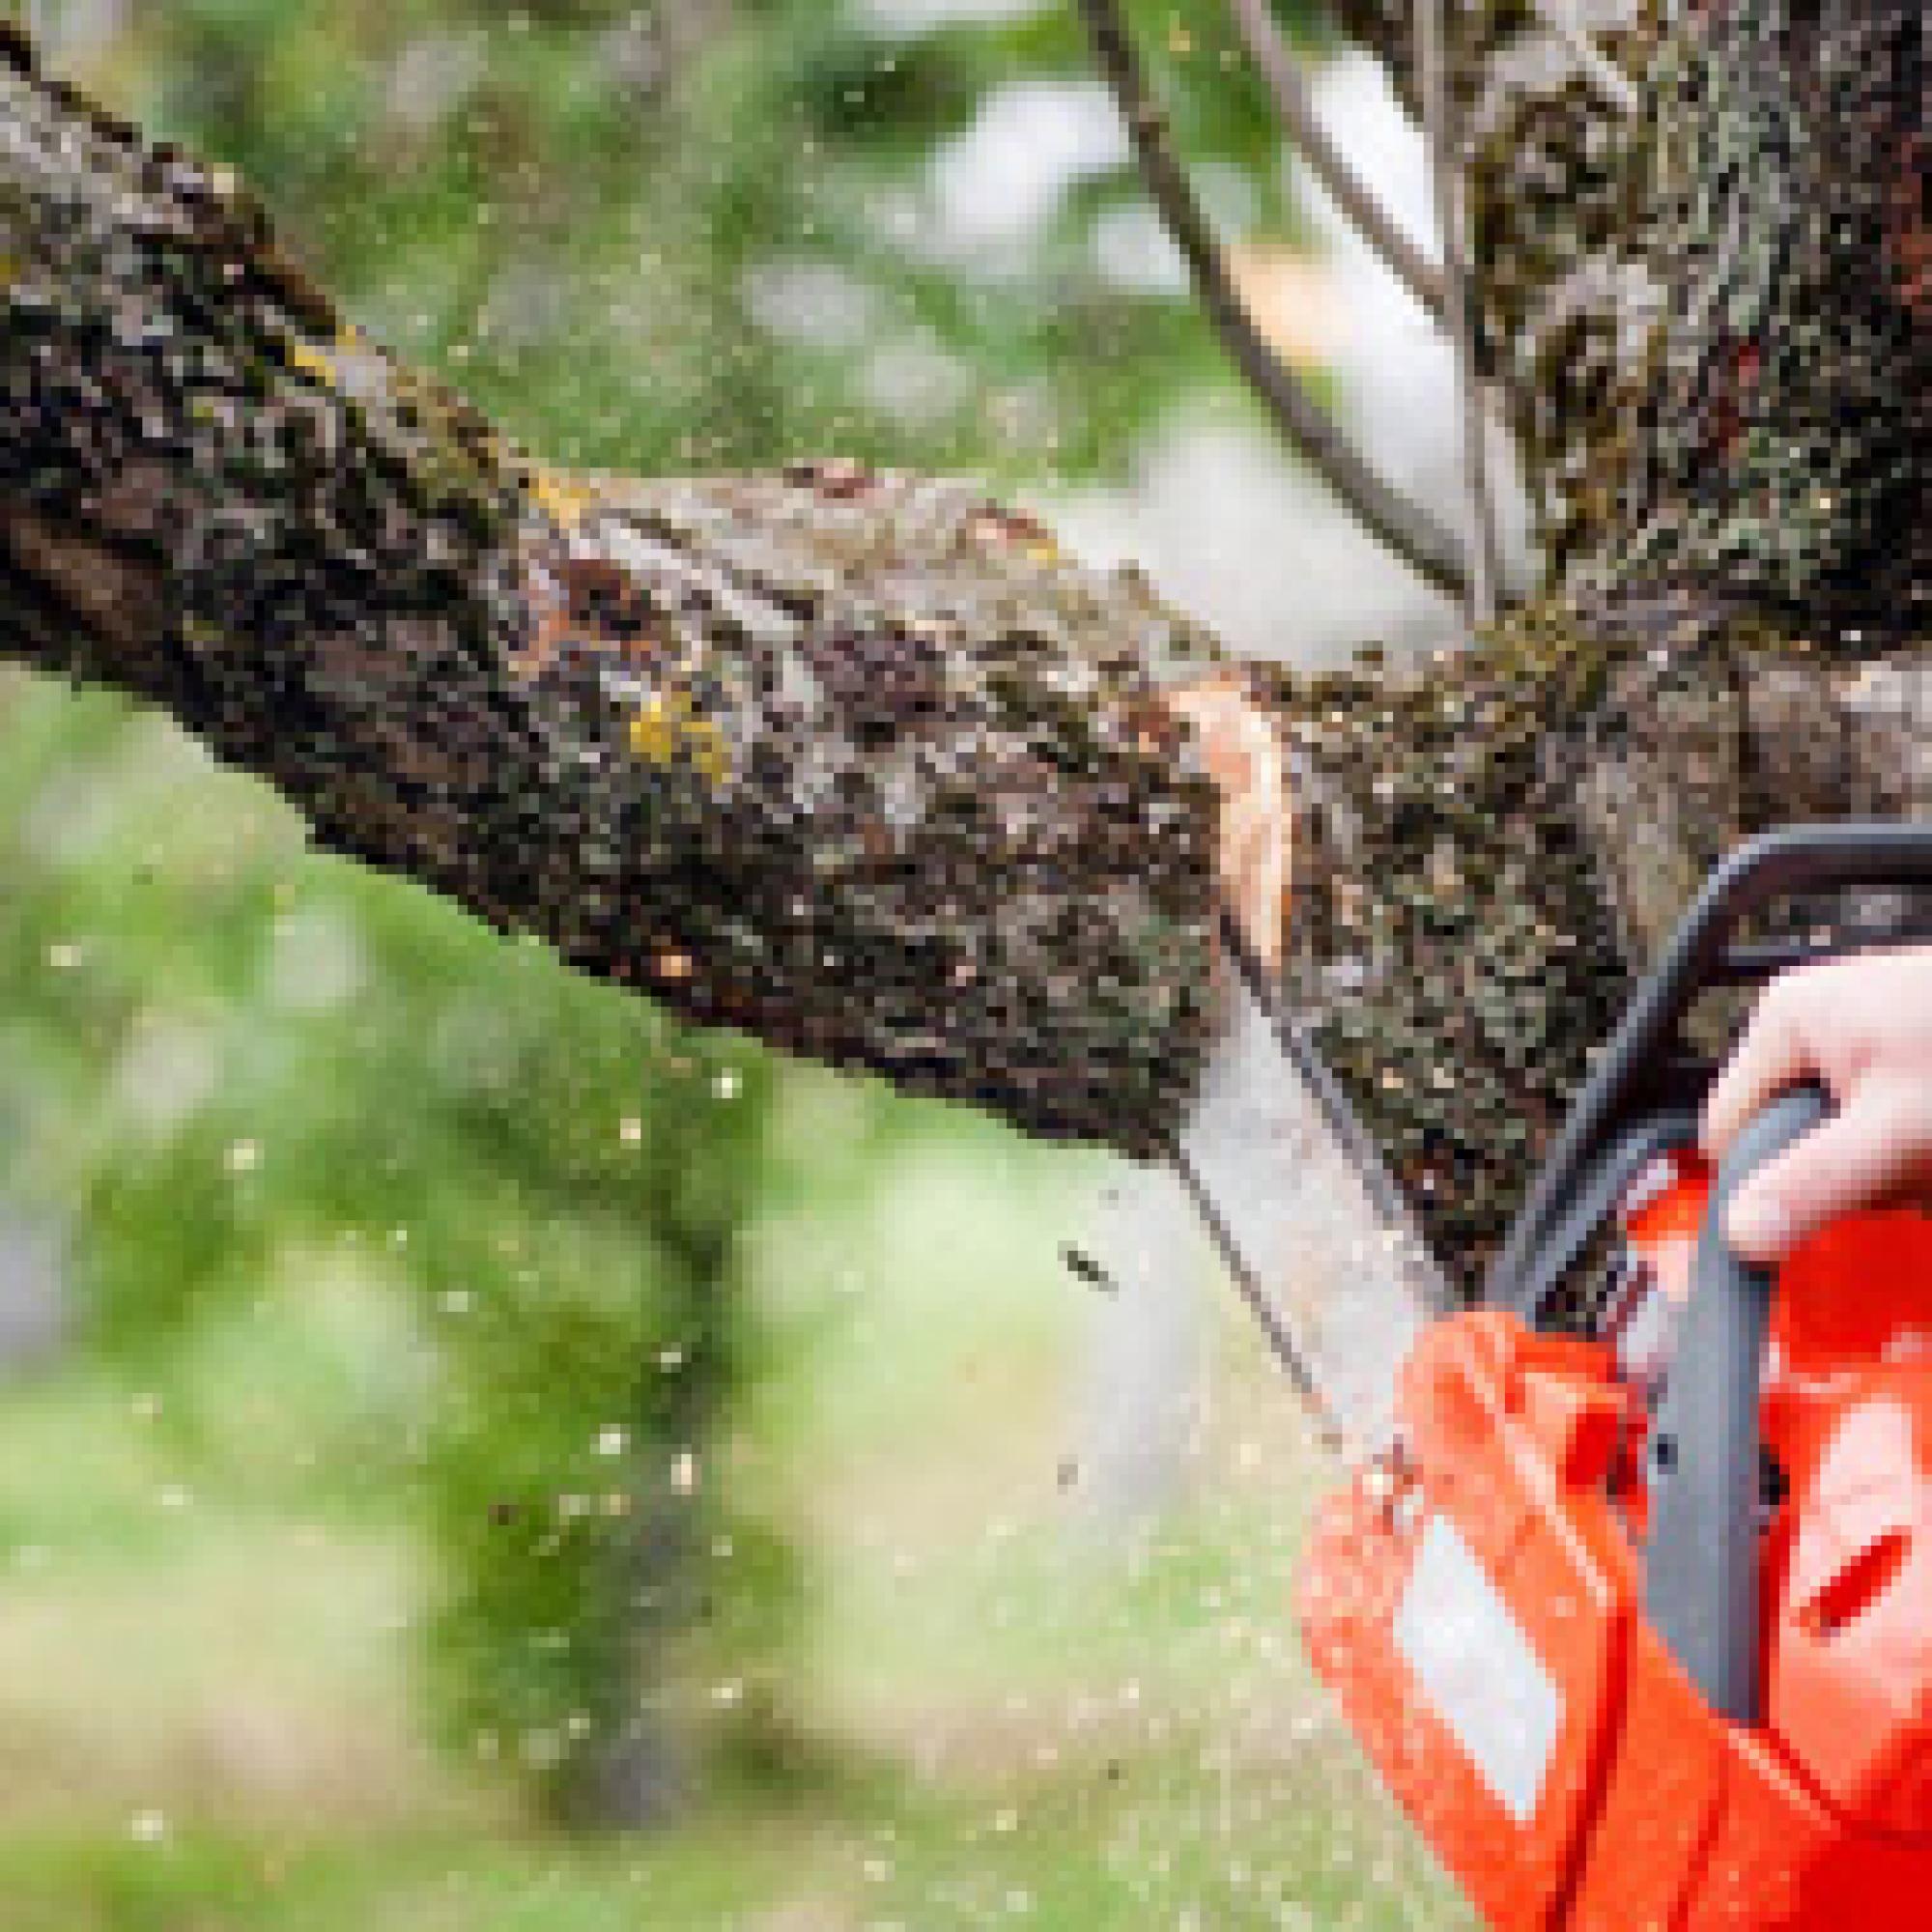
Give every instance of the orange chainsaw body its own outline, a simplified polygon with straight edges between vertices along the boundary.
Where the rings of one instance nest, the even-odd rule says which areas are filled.
[[[1309,1655],[1378,1770],[1445,1865],[1498,1932],[1575,1927],[1605,1932],[1932,1926],[1932,1219],[1894,1211],[1843,1220],[1791,1258],[1779,1279],[1761,1401],[1762,1438],[1783,1478],[1764,1503],[1760,1723],[1730,1723],[1707,1705],[1642,1613],[1646,1399],[1612,1339],[1585,1341],[1535,1333],[1514,1315],[1483,1310],[1443,1319],[1425,1334],[1401,1377],[1399,1458],[1364,1470],[1321,1511],[1302,1575],[1299,1610]],[[1625,1240],[1646,1264],[1652,1293],[1681,1299],[1710,1181],[1693,1156],[1678,1155],[1662,1191],[1625,1220]]]

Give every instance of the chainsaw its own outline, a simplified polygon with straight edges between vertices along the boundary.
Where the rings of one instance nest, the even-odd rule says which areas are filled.
[[[1849,1215],[1812,1237],[1773,1275],[1736,1258],[1720,1232],[1724,1206],[1747,1175],[1823,1119],[1828,1098],[1813,1086],[1786,1092],[1759,1114],[1714,1174],[1696,1151],[1695,1117],[1714,1066],[1690,1040],[1709,1000],[1901,931],[1867,917],[1874,895],[1932,887],[1932,826],[1847,824],[1788,829],[1747,843],[1714,873],[1592,1068],[1472,1306],[1451,1295],[1394,1185],[1273,979],[1227,926],[1240,985],[1232,1046],[1176,1165],[1230,1273],[1352,1473],[1319,1511],[1300,1575],[1298,1614],[1307,1652],[1367,1756],[1448,1872],[1498,1932],[1932,1925],[1932,1220],[1910,1208]],[[1321,1210],[1271,1216],[1260,1164]],[[1774,938],[1749,938],[1780,905],[1800,914]]]

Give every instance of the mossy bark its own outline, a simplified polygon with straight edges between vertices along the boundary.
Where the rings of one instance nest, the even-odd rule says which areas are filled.
[[[1409,667],[1365,663],[1328,680],[1279,680],[1303,811],[1296,935],[1301,993],[1334,1062],[1453,1267],[1473,1283],[1626,990],[1711,865],[1740,837],[1779,821],[1924,810],[1932,720],[1925,681],[1926,600],[1932,593],[1932,305],[1925,298],[1924,15],[1904,0],[1829,0],[1796,11],[1748,0],[1692,13],[1667,41],[1643,21],[1608,41],[1639,85],[1644,111],[1628,122],[1596,103],[1526,6],[1496,0],[1454,13],[1454,66],[1474,173],[1488,355],[1512,361],[1525,468],[1546,513],[1552,579],[1545,599],[1471,645]],[[1402,68],[1398,9],[1347,0],[1350,23]]]
[[[225,171],[152,146],[36,71],[23,42],[0,38],[0,653],[160,703],[224,759],[267,778],[303,810],[318,841],[446,893],[498,927],[547,940],[579,969],[632,984],[690,1015],[1004,1112],[1031,1131],[1151,1151],[1185,1109],[1207,1031],[1214,797],[1153,701],[1161,665],[1208,648],[1130,577],[1096,577],[1061,558],[1043,530],[963,487],[817,465],[777,477],[641,486],[551,475],[508,447],[469,409],[349,329],[279,252],[265,217]]]

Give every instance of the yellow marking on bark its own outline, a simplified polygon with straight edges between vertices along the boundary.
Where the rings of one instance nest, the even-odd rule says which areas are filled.
[[[338,366],[332,355],[305,340],[297,339],[289,345],[289,359],[292,367],[327,387],[335,387],[339,377]]]
[[[626,737],[633,753],[649,763],[667,766],[682,755],[710,782],[721,782],[728,772],[729,758],[724,736],[716,722],[696,713],[687,693],[675,690],[668,694],[653,693],[630,721]]]
[[[324,344],[298,337],[289,343],[288,355],[293,368],[333,390],[341,386],[342,357],[367,352],[368,340],[355,325],[346,323],[338,326],[330,342]]]
[[[529,492],[532,501],[562,529],[569,530],[578,525],[595,501],[595,493],[579,481],[563,473],[533,465],[529,473]]]

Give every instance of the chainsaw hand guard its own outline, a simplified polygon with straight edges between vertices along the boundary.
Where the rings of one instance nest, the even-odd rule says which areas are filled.
[[[1831,1111],[1827,1095],[1808,1084],[1776,1098],[1747,1126],[1716,1176],[1697,1244],[1690,1298],[1679,1327],[1675,1357],[1650,1444],[1651,1529],[1644,1563],[1643,1607],[1655,1630],[1716,1713],[1739,1723],[1755,1723],[1759,1716],[1761,1395],[1775,1272],[1741,1260],[1722,1231],[1729,1203],[1748,1176],[1817,1125]]]

